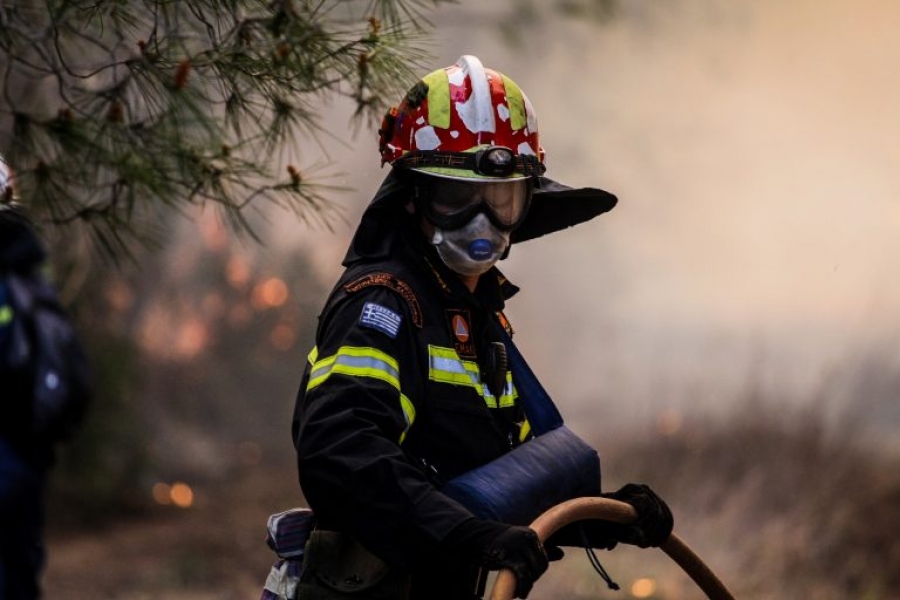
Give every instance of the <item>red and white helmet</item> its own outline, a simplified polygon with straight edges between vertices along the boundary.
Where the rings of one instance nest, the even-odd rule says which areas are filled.
[[[477,57],[464,54],[454,65],[434,71],[421,79],[408,93],[399,106],[391,109],[385,116],[379,131],[382,162],[452,178],[495,180],[499,177],[513,178],[538,175],[544,172],[544,152],[540,145],[536,115],[528,99],[516,83],[501,73],[484,67]],[[492,160],[481,160],[484,151],[496,147],[508,149],[512,164],[505,169],[495,169],[498,156],[495,152]]]

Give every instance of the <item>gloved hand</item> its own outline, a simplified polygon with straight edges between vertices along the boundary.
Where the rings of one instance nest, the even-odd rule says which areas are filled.
[[[549,545],[545,543],[543,546],[549,562],[553,562],[561,560],[565,557],[565,553],[563,549],[559,546],[555,545]]]
[[[552,534],[544,545],[550,557],[550,548],[557,546],[582,548],[586,546],[596,549],[612,550],[617,544],[619,540],[619,525],[611,522],[598,520],[585,520],[569,524]]]
[[[615,535],[621,542],[638,546],[642,548],[659,546],[669,538],[673,528],[673,516],[666,503],[646,485],[629,483],[615,492],[600,494],[604,497],[628,503],[634,507],[638,516],[637,521],[631,525],[616,525],[615,530]]]
[[[516,586],[515,597],[524,599],[529,595],[535,581],[548,569],[548,557],[537,535],[532,529],[522,526],[507,526],[509,527],[485,545],[482,552],[481,563],[490,569],[510,568],[516,576]]]

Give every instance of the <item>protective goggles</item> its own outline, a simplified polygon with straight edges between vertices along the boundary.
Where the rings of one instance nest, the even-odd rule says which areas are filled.
[[[504,231],[512,231],[522,223],[530,206],[533,184],[531,178],[506,179],[493,181],[469,181],[421,174],[416,181],[416,203],[418,208],[430,222],[441,229],[452,230],[463,226],[480,212],[484,212],[495,226]]]

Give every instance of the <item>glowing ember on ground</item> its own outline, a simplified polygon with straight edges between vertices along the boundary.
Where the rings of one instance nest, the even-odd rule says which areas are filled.
[[[637,598],[649,598],[656,592],[657,586],[655,580],[647,578],[641,578],[633,582],[631,588],[631,594]]]

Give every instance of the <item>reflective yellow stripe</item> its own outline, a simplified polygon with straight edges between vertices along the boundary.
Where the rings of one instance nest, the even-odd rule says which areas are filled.
[[[449,80],[448,74],[445,70],[441,69],[424,76],[423,81],[428,88],[427,103],[428,101],[428,125],[445,129],[449,128],[451,115]]]
[[[310,352],[308,356],[308,362],[312,367],[315,363],[318,357],[318,350],[317,346],[314,346]]]
[[[12,307],[9,305],[0,306],[0,326],[7,325],[12,321],[14,313]]]
[[[510,117],[510,126],[513,131],[517,131],[524,128],[527,122],[526,117],[526,111],[524,98],[521,90],[515,82],[505,76],[502,76]]]
[[[336,354],[317,361],[318,353],[317,347],[313,348],[308,357],[312,366],[307,387],[307,392],[322,384],[333,374],[339,374],[355,377],[368,377],[386,382],[398,391],[400,404],[406,424],[399,440],[402,444],[416,417],[415,407],[408,397],[400,391],[398,363],[391,356],[375,348],[345,346],[340,348]]]
[[[528,437],[531,432],[531,427],[530,422],[526,419],[522,425],[520,429],[519,438],[520,443],[524,442]]]
[[[506,378],[506,385],[500,398],[498,405],[502,408],[515,406],[515,401],[518,396],[517,390],[513,384],[511,371],[507,371]]]
[[[399,442],[401,444],[403,443],[410,428],[414,422],[416,415],[415,407],[405,394],[400,393],[400,401],[406,422],[406,426],[400,437]]]
[[[316,361],[312,367],[307,389],[309,391],[321,384],[333,374],[340,374],[358,377],[369,377],[387,382],[400,391],[398,367],[396,360],[385,353],[374,348],[345,346],[339,349],[335,355]]]
[[[472,388],[482,397],[489,408],[502,408],[514,406],[517,395],[517,391],[513,385],[511,373],[507,371],[507,384],[499,400],[494,396],[487,386],[481,379],[479,366],[476,362],[462,360],[454,349],[429,345],[429,379],[433,381]]]

